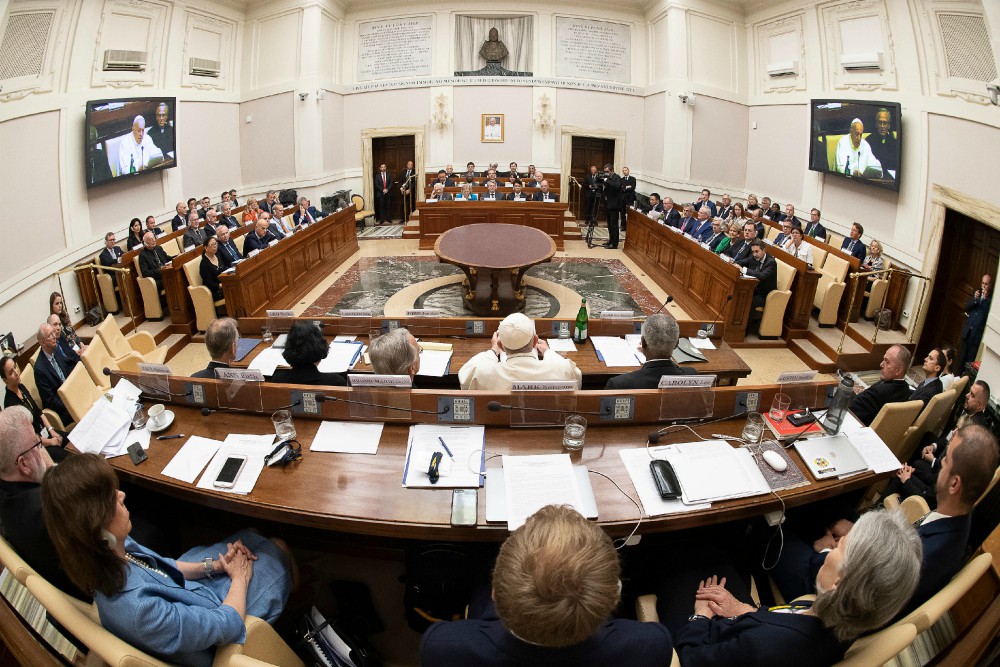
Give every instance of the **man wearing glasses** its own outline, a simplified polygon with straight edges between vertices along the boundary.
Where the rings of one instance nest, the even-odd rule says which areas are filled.
[[[35,366],[35,377],[43,407],[51,409],[57,412],[65,425],[73,421],[57,392],[59,388],[79,361],[79,356],[74,352],[67,353],[64,347],[58,345],[60,332],[47,322],[39,326],[38,337],[40,349]]]

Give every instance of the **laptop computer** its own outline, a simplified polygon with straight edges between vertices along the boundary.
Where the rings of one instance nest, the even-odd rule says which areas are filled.
[[[845,435],[834,436],[797,440],[793,445],[814,477],[819,480],[846,475],[863,471],[869,469],[865,461]]]

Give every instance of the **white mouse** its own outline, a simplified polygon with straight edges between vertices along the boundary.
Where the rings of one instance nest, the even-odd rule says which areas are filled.
[[[765,462],[773,469],[778,472],[786,471],[787,467],[787,461],[777,452],[773,450],[765,450],[762,455]]]

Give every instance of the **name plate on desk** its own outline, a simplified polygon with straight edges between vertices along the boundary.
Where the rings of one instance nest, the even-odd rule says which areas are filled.
[[[407,375],[388,375],[366,374],[349,374],[348,378],[352,387],[385,387],[408,388],[412,388],[412,379]]]
[[[576,391],[576,381],[522,381],[520,382],[513,382],[512,387],[512,391]]]
[[[630,320],[634,318],[634,312],[630,310],[614,311],[610,310],[600,311],[600,319],[605,320]]]
[[[171,371],[168,365],[162,364],[138,363],[138,372],[142,374],[147,374],[170,375]]]
[[[293,310],[266,310],[266,316],[271,318],[288,317],[295,317]]]
[[[346,318],[368,318],[372,317],[372,309],[341,309],[338,316]]]
[[[665,375],[660,378],[657,389],[687,388],[711,388],[717,379],[717,375],[703,375],[685,376]]]
[[[776,381],[777,384],[786,384],[812,382],[817,375],[817,371],[813,370],[808,371],[790,372],[781,373],[778,377]]]
[[[221,380],[247,382],[264,382],[263,374],[258,370],[228,369],[218,368],[215,369],[217,378]]]
[[[279,243],[279,239],[275,239],[268,243],[268,247],[272,247],[278,244]]]
[[[441,309],[407,309],[406,313],[406,317],[411,318],[435,318],[441,316]]]

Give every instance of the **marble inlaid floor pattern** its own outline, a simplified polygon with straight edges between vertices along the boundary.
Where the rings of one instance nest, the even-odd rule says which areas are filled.
[[[393,308],[438,307],[448,316],[463,316],[467,314],[462,305],[460,285],[463,275],[456,267],[438,262],[436,257],[389,256],[385,257],[362,257],[302,312],[304,316],[334,315],[342,308],[370,308],[375,316],[383,315],[387,302],[405,289],[405,303],[393,302]],[[557,261],[536,266],[527,272],[527,314],[532,317],[565,316],[567,308],[575,313],[581,296],[587,297],[590,313],[606,310],[631,310],[637,313],[654,312],[661,304],[632,272],[618,259],[596,258],[562,258]],[[417,285],[427,281],[425,290]]]

